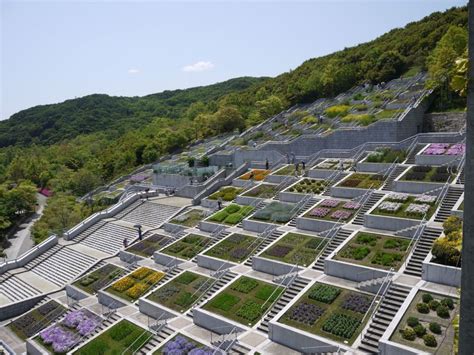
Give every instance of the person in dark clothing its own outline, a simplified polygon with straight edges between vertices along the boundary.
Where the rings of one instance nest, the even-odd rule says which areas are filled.
[[[218,206],[219,211],[222,207],[222,199],[220,196],[217,202]]]
[[[268,159],[266,159],[266,163],[265,164],[266,170],[269,170],[269,163]]]
[[[302,169],[305,170],[305,161],[303,161],[301,162],[302,166]]]
[[[124,238],[123,243],[124,248],[127,248],[128,246],[128,239],[126,238]]]

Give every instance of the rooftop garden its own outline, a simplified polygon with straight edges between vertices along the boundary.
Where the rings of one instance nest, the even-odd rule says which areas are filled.
[[[444,166],[439,167],[425,166],[414,166],[409,169],[400,179],[406,181],[426,182],[435,183],[444,183],[452,180],[455,176],[456,172],[456,168],[451,168]]]
[[[258,169],[252,169],[252,170],[240,176],[238,179],[242,180],[246,180],[261,181],[271,172],[270,170]]]
[[[179,333],[172,338],[172,339],[168,341],[156,351],[152,355],[169,355],[174,354],[179,355],[183,354],[198,355],[213,355],[216,349],[212,349],[188,337]]]
[[[26,313],[8,324],[8,326],[20,339],[25,340],[47,327],[51,322],[66,312],[66,308],[54,300],[49,302],[38,307]]]
[[[393,237],[363,232],[359,232],[336,254],[335,259],[365,266],[386,269],[394,268],[397,271],[401,266],[410,243],[409,239],[398,237]]]
[[[205,253],[205,255],[221,259],[239,263],[243,261],[248,258],[256,245],[257,238],[252,236],[240,234],[232,234],[221,241]]]
[[[405,314],[397,327],[390,340],[424,351],[432,353],[447,354],[451,353],[454,340],[454,334],[452,321],[457,311],[455,310],[457,301],[452,298],[434,294],[423,291],[419,291],[413,300]]]
[[[318,194],[322,193],[327,185],[327,184],[324,180],[312,179],[304,178],[304,179],[300,181],[294,185],[290,186],[286,191],[288,192],[306,194]]]
[[[82,309],[68,313],[62,321],[51,326],[41,331],[35,339],[38,342],[51,353],[65,353],[79,342],[82,337],[91,334],[101,323],[103,319],[86,309]]]
[[[274,223],[284,224],[290,221],[296,211],[294,211],[295,204],[293,204],[278,202],[272,202],[263,208],[255,213],[251,218],[255,220]]]
[[[210,217],[209,216],[209,221],[224,224],[231,225],[235,225],[239,223],[247,216],[253,211],[254,207],[250,206],[243,206],[235,204],[232,204],[217,212]]]
[[[242,276],[204,305],[204,309],[221,315],[244,325],[253,326],[258,322],[273,302],[280,296],[284,289],[275,285],[245,276]]]
[[[178,216],[171,220],[170,223],[180,225],[191,228],[196,226],[201,220],[207,217],[207,211],[199,209],[191,209],[185,213]]]
[[[342,165],[342,171],[343,170],[345,170],[351,167],[353,163],[353,161],[349,159],[328,159],[316,165],[314,168],[315,169],[333,170],[340,169]]]
[[[274,172],[273,175],[286,176],[293,176],[295,172],[295,165],[293,164],[289,164],[291,165],[287,165]]]
[[[329,118],[342,117],[346,116],[349,112],[351,107],[348,105],[334,105],[324,110],[324,114]]]
[[[444,235],[440,237],[434,242],[432,250],[433,257],[432,262],[444,265],[456,267],[461,267],[461,255],[463,231],[463,220],[460,218],[455,216],[451,216],[443,223]]]
[[[422,220],[425,213],[428,220],[434,213],[437,207],[436,200],[436,196],[424,195],[420,195],[416,196],[399,193],[392,193],[379,203],[377,206],[370,214],[402,218]]]
[[[407,155],[405,150],[394,150],[390,148],[386,147],[381,147],[376,149],[376,151],[369,154],[366,159],[366,162],[373,163],[392,163],[396,161],[401,162],[405,160]]]
[[[465,154],[466,146],[464,143],[460,144],[435,143],[434,143],[432,143],[420,154],[425,155],[461,155]]]
[[[158,234],[154,234],[149,237],[137,242],[133,244],[125,250],[139,256],[148,257],[152,256],[155,251],[160,249],[169,243],[172,239],[167,236]]]
[[[320,238],[308,235],[293,233],[288,233],[282,238],[263,252],[260,256],[292,264],[296,264],[304,266],[310,265],[315,259],[319,252],[323,249],[327,242],[324,238]]]
[[[105,332],[93,339],[77,350],[74,354],[83,355],[92,355],[101,354],[105,355],[122,354],[133,354],[143,347],[152,335],[150,332],[127,320],[122,320],[113,326]]]
[[[182,313],[189,309],[207,289],[211,286],[213,279],[202,275],[187,271],[184,272],[169,282],[159,288],[147,297],[152,301],[163,305],[178,312]]]
[[[148,290],[166,275],[162,272],[145,267],[141,267],[125,277],[120,279],[107,288],[106,291],[130,302],[133,302],[147,292]]]
[[[189,234],[183,238],[173,243],[161,251],[162,253],[178,257],[184,259],[189,260],[193,258],[203,250],[205,249],[208,244],[212,239],[205,236],[194,234]]]
[[[359,333],[363,328],[362,320],[365,314],[369,312],[373,297],[365,294],[342,288],[322,283],[316,283],[278,320],[280,322],[299,329],[340,342],[346,341],[351,345],[357,337]]]
[[[209,196],[208,198],[212,200],[217,200],[220,198],[224,201],[231,201],[235,199],[238,194],[242,192],[242,189],[240,188],[235,187],[231,186],[225,186],[227,187],[223,187],[218,191]]]
[[[351,201],[344,201],[333,199],[325,199],[318,204],[303,216],[307,218],[320,219],[332,221],[347,221],[351,219],[360,207],[360,203],[355,202]]]
[[[265,183],[258,185],[253,188],[242,195],[244,196],[267,199],[274,197],[278,190],[278,186],[273,184],[268,184]]]
[[[384,182],[384,176],[379,174],[357,173],[353,173],[347,178],[340,182],[337,186],[340,187],[367,189],[371,188],[376,189],[381,188]]]
[[[90,294],[94,294],[101,289],[111,282],[112,280],[125,274],[126,270],[112,264],[107,264],[102,267],[84,276],[72,284],[75,286]]]

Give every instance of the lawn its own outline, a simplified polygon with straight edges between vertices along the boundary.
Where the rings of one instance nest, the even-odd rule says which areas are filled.
[[[405,314],[389,340],[427,352],[441,354],[451,354],[454,338],[454,332],[452,322],[453,318],[458,312],[456,306],[457,300],[452,298],[439,295],[420,290],[414,298]]]
[[[399,179],[405,181],[425,182],[434,183],[444,183],[448,181],[452,181],[456,175],[456,170],[454,167],[452,171],[448,171],[448,167],[417,166],[413,166]]]
[[[361,265],[366,266],[384,269],[389,269],[393,267],[397,271],[403,263],[407,249],[410,243],[409,239],[398,237],[393,237],[363,232],[358,232],[337,254],[334,259]]]
[[[292,264],[298,263],[298,265],[307,266],[313,262],[321,249],[325,246],[327,241],[325,239],[312,236],[294,233],[288,233],[281,239],[270,247],[265,250],[261,255],[263,257],[280,261]]]
[[[295,204],[286,203],[278,202],[272,202],[255,213],[250,219],[256,220],[263,221],[271,223],[275,223],[284,224],[290,221],[293,215],[298,211],[294,210]]]
[[[20,339],[25,340],[34,335],[48,326],[49,326],[50,322],[66,312],[66,308],[55,301],[49,301],[49,302],[34,309],[26,313],[7,325]]]
[[[383,175],[376,174],[360,173],[354,173],[337,185],[337,187],[355,188],[366,189],[372,188],[373,189],[377,189],[381,187],[384,183],[384,179]]]
[[[171,223],[191,228],[196,226],[201,220],[207,217],[207,212],[203,210],[197,209],[191,209],[185,213],[176,217],[169,222]]]
[[[246,180],[261,181],[271,172],[270,170],[258,169],[252,169],[252,170],[240,176],[238,179],[242,180]]]
[[[139,256],[148,257],[152,256],[155,251],[160,249],[168,244],[172,239],[167,236],[158,234],[154,234],[147,238],[137,242],[133,244],[125,250]]]
[[[287,165],[274,172],[273,175],[286,176],[293,176],[295,172],[295,165],[293,164],[289,165]]]
[[[214,349],[212,349],[180,333],[178,333],[171,339],[161,346],[157,351],[153,352],[153,355],[166,355],[171,354],[182,355],[189,354],[204,355],[211,355],[214,353]]]
[[[362,319],[370,310],[371,304],[373,297],[369,295],[354,291],[322,283],[316,283],[278,320],[280,322],[299,329],[321,336],[340,342],[346,341],[351,345],[357,337],[359,333],[363,328]],[[369,318],[368,316],[365,323]]]
[[[209,196],[208,198],[212,200],[217,200],[220,198],[224,201],[230,201],[234,200],[239,193],[243,191],[241,190],[243,189],[231,186],[226,186],[228,187],[223,187],[218,191]]]
[[[204,305],[203,309],[216,313],[245,325],[252,326],[256,324],[271,305],[281,294],[284,290],[284,288],[246,276],[242,276]]]
[[[392,193],[379,203],[375,209],[370,213],[374,215],[380,215],[401,218],[421,220],[426,212],[426,218],[428,219],[433,215],[436,210],[437,206],[435,199],[435,196],[423,195],[416,196],[397,193]]]
[[[146,343],[152,335],[150,332],[127,320],[123,320],[112,327],[77,350],[74,354],[83,355],[94,355],[101,354],[105,355],[126,354],[133,354],[146,344]]]
[[[162,253],[178,257],[187,260],[191,259],[205,249],[208,244],[212,239],[205,236],[195,234],[190,234],[175,242],[167,247],[161,251]]]
[[[370,153],[367,157],[366,162],[371,163],[392,163],[398,160],[398,162],[403,162],[406,158],[406,151],[402,150],[394,150],[390,148],[386,147],[380,147],[382,148],[377,148],[375,152]]]
[[[125,277],[120,279],[107,288],[106,291],[119,297],[131,302],[136,300],[150,289],[154,285],[166,275],[162,272],[145,267],[141,267]]]
[[[215,222],[230,225],[235,225],[239,223],[247,216],[253,211],[254,207],[250,206],[243,206],[236,204],[232,204],[228,206],[212,215],[208,220],[212,222]]]
[[[186,271],[159,288],[146,298],[152,301],[163,305],[178,312],[184,312],[190,308],[207,289],[211,286],[213,279],[202,275],[187,271]]]
[[[243,194],[243,196],[253,197],[258,198],[262,198],[266,199],[271,198],[276,195],[277,189],[277,185],[269,184],[264,184],[266,183],[256,186],[250,190]]]
[[[312,179],[304,178],[304,179],[298,182],[297,184],[293,185],[286,190],[286,192],[298,193],[305,194],[319,194],[323,192],[327,184],[324,180]]]
[[[90,294],[94,294],[108,284],[114,279],[125,274],[126,270],[112,264],[107,264],[102,267],[96,270],[91,273],[86,275],[72,284],[75,286]]]
[[[349,201],[345,201],[334,199],[325,199],[318,204],[303,216],[307,218],[327,220],[337,222],[340,218],[342,222],[343,221],[347,221],[353,218],[356,212],[360,207],[360,203]]]
[[[221,241],[205,253],[205,255],[239,263],[245,260],[250,254],[257,245],[257,238],[252,236],[240,234],[232,234]]]

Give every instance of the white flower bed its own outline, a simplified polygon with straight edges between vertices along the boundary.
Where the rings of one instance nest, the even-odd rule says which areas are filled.
[[[431,204],[435,202],[436,200],[436,196],[425,195],[421,195],[415,199],[415,202],[417,202],[425,204]]]
[[[409,196],[408,194],[400,193],[391,193],[390,195],[389,193],[388,199],[395,201],[398,201],[403,202],[407,200]]]
[[[402,206],[402,204],[401,203],[391,202],[384,201],[379,205],[379,209],[383,211],[392,212],[397,212]]]
[[[429,211],[430,207],[430,205],[426,204],[411,204],[406,208],[406,212],[409,214],[412,214],[423,215]]]

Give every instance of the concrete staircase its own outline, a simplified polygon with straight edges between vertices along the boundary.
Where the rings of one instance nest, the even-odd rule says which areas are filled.
[[[406,166],[403,166],[397,165],[389,175],[386,180],[381,190],[386,191],[392,191],[393,187],[393,183],[396,178],[406,169]]]
[[[139,224],[151,227],[156,227],[160,225],[171,217],[175,215],[181,208],[179,207],[156,203],[147,201],[141,204],[127,213],[115,218],[135,224]]]
[[[140,355],[151,354],[153,350],[154,349],[160,345],[175,332],[175,331],[170,328],[166,326],[163,326],[159,331],[154,334],[140,350],[134,353]]]
[[[317,198],[312,197],[307,201],[306,201],[304,205],[295,213],[295,217],[294,217],[289,221],[288,226],[295,227],[296,227],[296,219],[299,215],[301,213],[304,211],[305,211],[317,203],[320,200]]]
[[[456,182],[457,184],[461,184],[463,185],[465,184],[465,180],[464,165],[463,168],[462,168],[458,178]]]
[[[429,227],[425,227],[425,228],[417,243],[404,271],[404,273],[410,275],[414,276],[421,277],[422,271],[422,263],[430,251],[435,240],[441,235],[442,231],[443,230],[435,228]]]
[[[358,349],[365,352],[373,354],[378,354],[379,352],[378,347],[379,341],[383,334],[390,324],[391,322],[410,292],[410,288],[402,285],[392,283],[389,287],[385,294],[375,315],[372,319]]]
[[[333,186],[343,179],[343,178],[347,176],[347,173],[341,172],[336,178],[331,180],[330,183],[330,184],[327,188],[322,194],[324,196],[331,196],[331,186]]]
[[[377,203],[379,202],[384,195],[385,194],[375,192],[370,195],[369,199],[365,202],[357,213],[353,221],[352,220],[352,224],[357,225],[363,225],[364,223],[364,214]]]
[[[64,247],[60,244],[56,244],[56,245],[49,249],[32,260],[25,265],[25,268],[30,269],[44,261]]]
[[[342,242],[344,242],[353,231],[345,229],[340,229],[337,233],[332,239],[325,247],[322,253],[316,261],[317,262],[313,265],[312,269],[320,271],[324,271],[324,261],[328,255],[334,251]]]
[[[451,210],[459,199],[462,194],[464,189],[460,187],[449,186],[448,190],[435,217],[434,221],[441,223],[445,221],[451,214]]]
[[[21,279],[15,275],[11,275],[0,283],[0,294],[8,298],[10,301],[15,302],[30,298],[39,295],[43,293]]]
[[[85,237],[79,241],[79,243],[111,255],[116,254],[123,246],[123,241],[126,237],[129,242],[138,237],[138,233],[136,230],[114,223],[108,222],[100,228]]]
[[[254,254],[255,256],[256,255],[274,241],[286,232],[275,229],[276,230],[273,230],[271,234],[267,237],[265,239],[257,248],[253,253],[252,257],[251,255],[244,263],[244,265],[251,267],[252,265],[252,259]]]
[[[295,299],[300,292],[305,287],[309,284],[310,280],[300,277],[296,277],[294,281],[290,284],[282,295],[272,308],[266,315],[257,328],[259,330],[267,334],[269,330],[268,324],[291,300]]]
[[[244,346],[237,341],[236,340],[230,349],[231,350],[227,353],[234,355],[234,354],[239,355],[245,355],[250,353],[251,351],[252,350]]]
[[[416,154],[422,150],[425,145],[423,144],[418,144],[409,155],[406,160],[405,163],[406,164],[415,164],[415,158]]]
[[[82,240],[102,227],[107,223],[105,220],[100,220],[90,227],[83,231],[77,235],[71,240],[75,241],[79,241]]]
[[[120,219],[131,212],[139,206],[145,202],[145,200],[141,199],[139,199],[137,200],[125,208],[121,211],[114,215],[114,218],[119,219]]]

